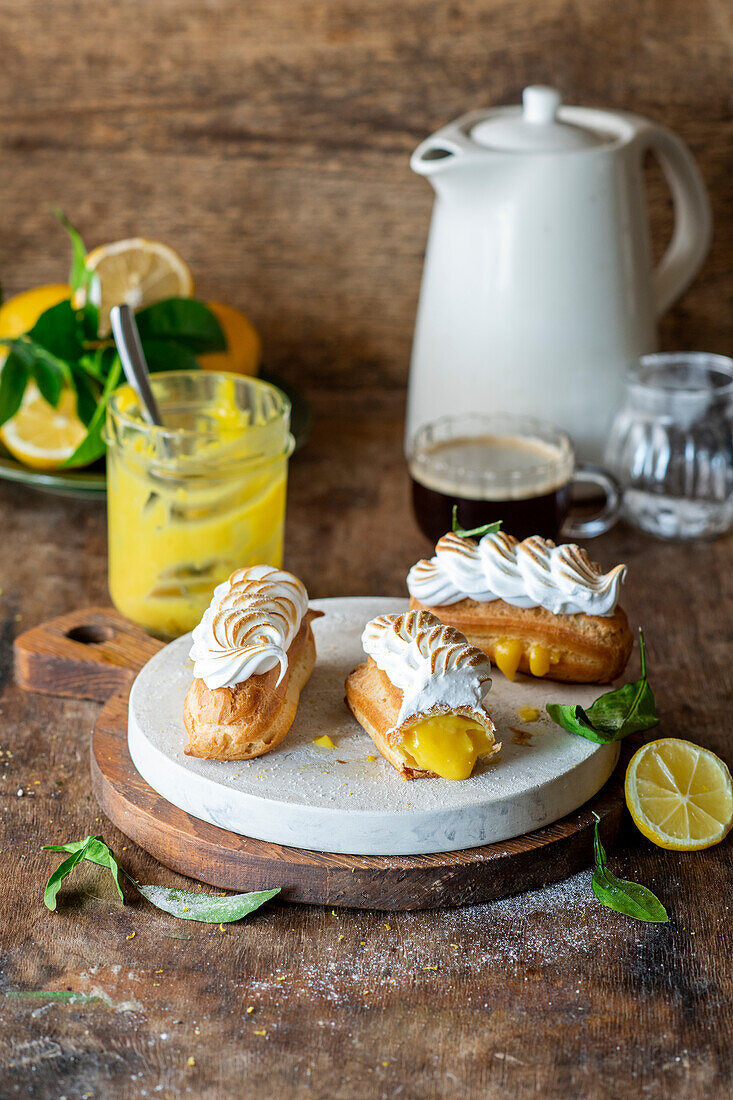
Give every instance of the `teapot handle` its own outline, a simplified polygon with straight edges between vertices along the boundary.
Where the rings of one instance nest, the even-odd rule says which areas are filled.
[[[701,174],[687,146],[669,130],[655,127],[644,131],[642,138],[643,146],[651,150],[659,160],[673,199],[675,219],[674,229],[667,249],[653,274],[653,288],[657,317],[661,316],[685,290],[700,268],[708,252],[711,237],[712,221],[709,200]]]

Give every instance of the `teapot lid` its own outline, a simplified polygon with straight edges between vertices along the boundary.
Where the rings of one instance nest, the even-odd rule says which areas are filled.
[[[608,139],[597,132],[561,120],[556,116],[561,103],[561,96],[555,88],[539,85],[525,87],[523,92],[521,113],[517,108],[506,109],[490,115],[472,127],[470,137],[479,144],[492,149],[511,152],[557,152],[584,149],[606,143]]]

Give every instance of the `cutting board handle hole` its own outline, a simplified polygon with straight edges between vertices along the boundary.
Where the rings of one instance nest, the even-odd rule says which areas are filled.
[[[115,635],[115,630],[108,626],[89,624],[84,624],[73,628],[66,632],[66,636],[73,641],[86,645],[99,644],[112,639]]]

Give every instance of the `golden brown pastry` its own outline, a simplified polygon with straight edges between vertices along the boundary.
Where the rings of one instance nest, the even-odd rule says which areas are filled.
[[[521,542],[500,532],[485,535],[479,542],[449,532],[438,541],[434,558],[418,562],[407,576],[412,608],[426,609],[465,634],[469,641],[483,650],[510,680],[518,671],[558,681],[606,683],[621,675],[633,649],[633,639],[625,612],[618,605],[618,591],[627,567],[619,564],[606,575],[579,545],[557,545],[536,535]]]
[[[386,760],[406,779],[426,778],[467,779],[479,757],[488,758],[499,752],[501,746],[495,742],[493,724],[483,704],[491,684],[490,665],[485,655],[458,633],[427,612],[409,612],[403,615],[380,616],[368,622],[361,639],[369,659],[351,672],[346,681],[346,703]]]
[[[316,654],[311,622],[322,613],[308,610],[308,595],[301,581],[291,574],[266,565],[235,571],[226,583],[218,586],[199,626],[194,630],[191,657],[194,662],[194,677],[184,700],[183,719],[188,738],[185,754],[201,758],[227,760],[248,760],[272,750],[284,739],[294,720],[301,692],[313,670]]]

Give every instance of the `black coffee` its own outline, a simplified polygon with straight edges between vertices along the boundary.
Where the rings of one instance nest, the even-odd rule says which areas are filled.
[[[557,540],[570,506],[569,482],[572,471],[558,448],[541,440],[512,437],[485,436],[469,439],[454,439],[436,444],[411,459],[413,512],[421,529],[433,543],[451,529],[453,506],[457,505],[457,517],[461,526],[468,529],[499,520],[503,521],[502,530],[520,539],[536,534]]]

